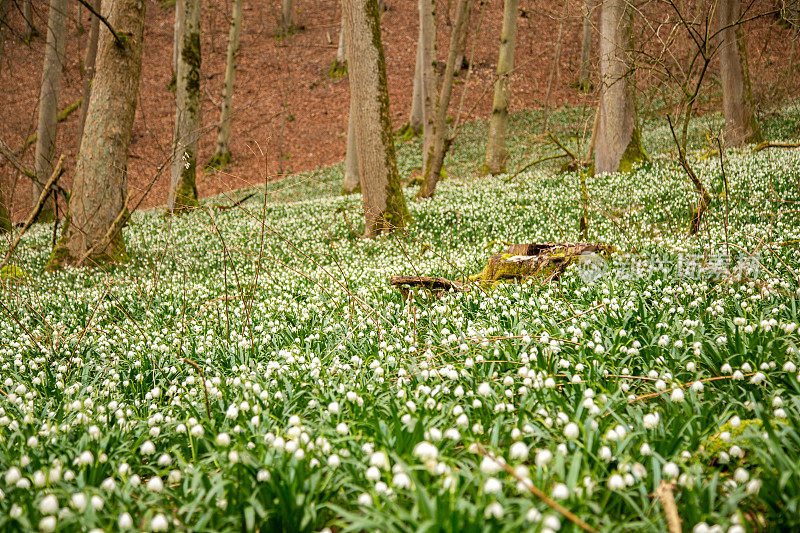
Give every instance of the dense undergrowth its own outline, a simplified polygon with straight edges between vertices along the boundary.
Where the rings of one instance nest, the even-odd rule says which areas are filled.
[[[0,529],[235,531],[540,531],[575,530],[579,527],[530,491],[535,486],[591,528],[607,531],[666,531],[665,510],[655,491],[668,480],[685,531],[785,530],[800,527],[800,387],[798,365],[800,150],[725,151],[724,183],[719,156],[707,153],[706,138],[721,122],[710,116],[692,126],[692,163],[715,197],[699,237],[685,234],[696,193],[673,159],[665,125],[652,122],[645,130],[645,144],[654,161],[631,174],[589,177],[590,240],[614,244],[622,251],[612,264],[579,265],[550,286],[512,285],[405,301],[386,284],[392,274],[464,275],[474,273],[503,242],[568,241],[578,239],[579,183],[577,174],[537,168],[510,179],[472,177],[482,161],[481,125],[469,125],[449,161],[449,176],[431,201],[409,204],[417,223],[406,233],[372,241],[360,239],[359,196],[338,196],[339,166],[274,183],[234,209],[216,209],[231,198],[214,199],[189,215],[168,219],[156,211],[136,214],[125,233],[133,262],[110,270],[43,273],[53,229],[42,224],[25,237],[16,262],[29,276],[4,282],[0,311]],[[771,139],[797,138],[800,109],[790,106],[766,117],[765,128]],[[563,110],[556,115],[558,134],[576,148],[582,110]],[[511,171],[545,152],[520,135],[511,144]],[[400,148],[401,170],[406,175],[419,163],[417,143]],[[537,114],[516,115],[513,132],[536,128]]]

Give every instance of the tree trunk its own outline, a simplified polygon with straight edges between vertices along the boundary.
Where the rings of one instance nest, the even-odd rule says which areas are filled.
[[[5,31],[8,19],[7,15],[9,10],[10,0],[0,0],[0,74],[2,71],[2,62],[4,50],[5,36]]]
[[[491,174],[498,174],[504,172],[507,155],[506,144],[506,136],[508,121],[508,109],[510,98],[510,77],[513,70],[517,28],[518,0],[505,0],[503,25],[502,30],[492,113],[490,118],[485,163],[487,172]]]
[[[591,61],[592,33],[594,0],[584,0],[582,7],[582,34],[580,64],[579,73],[577,83],[579,89],[584,92],[589,92],[591,89]]]
[[[87,45],[85,62],[84,83],[82,94],[81,106],[79,114],[79,124],[78,147],[79,149],[85,124],[87,111],[90,98],[91,85],[95,71],[100,20],[95,16],[92,16]],[[97,13],[101,12],[101,0],[93,0],[92,5]]]
[[[36,146],[35,151],[35,173],[39,182],[32,182],[31,191],[31,207],[36,206],[42,191],[41,183],[45,183],[52,172],[54,162],[58,116],[58,105],[62,73],[65,57],[67,0],[51,0],[49,10],[47,36],[40,95]],[[54,219],[54,202],[51,197],[47,201],[38,218],[40,222]]]
[[[109,30],[103,27],[100,32],[96,74],[93,83],[86,123],[69,202],[69,214],[60,240],[50,258],[47,269],[52,270],[67,265],[82,266],[127,260],[127,253],[121,229],[127,219],[127,200],[126,165],[134,120],[141,67],[146,2],[139,0],[117,0],[103,3],[103,13],[117,33],[123,38],[123,44],[118,44]]]
[[[345,161],[345,171],[342,190],[342,194],[348,194],[356,192],[360,190],[360,183],[357,154],[355,117],[356,111],[354,108],[354,98],[350,99],[350,108],[348,120],[347,145]]]
[[[409,118],[409,128],[413,131],[414,135],[418,135],[422,132],[423,122],[422,79],[422,39],[421,32],[419,32],[417,44],[417,50],[415,56],[415,64],[411,108]]]
[[[339,67],[343,66],[346,62],[346,44],[344,30],[344,25],[342,20],[340,23],[340,29],[338,41],[336,60],[336,66]]]
[[[28,42],[39,33],[34,24],[33,23],[32,0],[23,0],[23,19],[24,23],[23,38],[23,42]]]
[[[468,5],[467,10],[468,15],[466,21],[467,29],[460,34],[460,38],[458,42],[455,63],[455,72],[457,73],[465,68],[465,55],[467,46],[467,42],[469,33],[468,29],[470,22],[470,18],[472,10],[472,6],[473,0],[467,0]]]
[[[427,162],[433,141],[436,117],[436,103],[438,95],[438,77],[436,69],[437,60],[435,0],[419,0],[419,14],[421,70],[421,89],[423,144],[423,169],[427,168]]]
[[[201,7],[200,0],[177,0],[176,13],[183,11],[182,34],[180,38],[178,69],[176,75],[176,113],[173,144],[173,157],[171,169],[171,187],[168,207],[173,213],[198,206],[198,196],[196,184],[196,171],[200,126],[200,75],[201,59],[199,34],[200,30],[199,20]]]
[[[223,167],[231,161],[231,153],[229,147],[229,142],[231,126],[232,99],[236,72],[236,57],[238,53],[242,14],[242,0],[234,0],[233,4],[227,52],[224,92],[215,151],[210,163],[212,166]]]
[[[281,7],[281,16],[280,20],[279,33],[283,35],[288,35],[292,33],[295,27],[294,22],[294,0],[282,0]]]
[[[176,0],[174,8],[175,10],[175,17],[173,31],[173,41],[172,74],[172,79],[168,86],[170,90],[175,90],[176,79],[180,57],[181,37],[183,34],[183,28],[185,16],[185,8],[179,4],[181,4],[181,0]]]
[[[740,0],[719,0],[717,7],[717,19],[720,30],[720,74],[723,93],[723,109],[726,123],[725,142],[726,146],[740,146],[746,143],[755,143],[763,140],[755,113],[747,63],[746,47],[743,28],[740,22]]]
[[[469,0],[458,0],[455,18],[449,46],[447,62],[440,92],[436,107],[436,115],[431,145],[423,172],[423,183],[417,195],[417,199],[428,198],[433,195],[437,184],[440,178],[445,155],[452,141],[448,134],[446,120],[455,73],[455,62],[458,51],[457,46],[462,32],[467,31],[467,20],[469,20]]]
[[[629,172],[635,162],[647,159],[642,149],[637,121],[634,87],[633,46],[632,35],[633,11],[628,0],[603,0],[600,25],[600,68],[601,84],[594,158],[595,172]]]
[[[365,236],[372,237],[386,231],[404,227],[412,220],[406,206],[399,179],[390,114],[385,62],[381,37],[379,5],[377,0],[343,0],[343,8],[348,55],[348,65],[352,107],[355,111],[356,144],[365,220]]]

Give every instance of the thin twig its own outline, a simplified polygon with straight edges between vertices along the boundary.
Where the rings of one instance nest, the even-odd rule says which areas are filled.
[[[88,11],[102,22],[109,30],[112,34],[116,42],[120,47],[124,47],[124,42],[119,36],[106,18],[95,10],[86,0],[77,0],[80,4],[87,8]]]

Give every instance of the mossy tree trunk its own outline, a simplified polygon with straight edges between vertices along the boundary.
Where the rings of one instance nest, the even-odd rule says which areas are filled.
[[[118,44],[106,26],[101,27],[100,32],[96,72],[92,87],[87,118],[69,201],[69,215],[59,242],[50,258],[48,269],[56,269],[66,265],[93,265],[127,260],[127,253],[121,229],[127,218],[127,197],[126,166],[135,113],[141,68],[146,2],[139,0],[117,0],[103,3],[103,13],[122,40]]]
[[[418,199],[429,198],[433,196],[437,184],[440,178],[446,153],[452,141],[449,135],[446,119],[455,76],[455,63],[458,52],[458,43],[461,38],[461,33],[468,30],[467,25],[470,4],[468,0],[458,0],[456,11],[448,52],[448,57],[436,106],[436,113],[431,144],[423,170],[423,182],[417,195]]]
[[[600,27],[600,73],[601,81],[594,158],[595,172],[628,172],[636,162],[646,159],[641,143],[636,113],[632,30],[633,22],[633,10],[629,0],[604,0],[602,5]]]
[[[78,147],[79,149],[85,124],[87,111],[90,98],[91,85],[95,70],[100,21],[98,17],[92,16],[88,38],[84,66],[84,80],[81,103],[81,107],[79,113],[79,124]],[[101,0],[93,0],[92,5],[95,10],[99,13],[101,12]]]
[[[343,20],[340,23],[340,28],[338,40],[336,59],[335,63],[335,67],[341,67],[345,65],[346,61],[346,42],[345,38]]]
[[[171,187],[168,207],[173,212],[178,212],[198,206],[198,196],[196,182],[196,175],[200,125],[200,75],[201,59],[199,25],[201,5],[200,0],[178,0],[175,12],[183,11],[182,34],[180,38],[178,69],[176,75],[176,113],[173,143],[173,159],[171,169]]]
[[[469,32],[465,31],[460,34],[456,50],[455,69],[456,74],[460,72],[465,66],[465,57]],[[467,19],[464,23],[469,27],[474,0],[467,0]]]
[[[591,87],[591,61],[592,39],[593,13],[595,0],[584,0],[582,6],[582,30],[581,49],[579,73],[577,83],[578,87],[581,91],[588,92]]]
[[[173,36],[172,79],[169,85],[171,91],[174,89],[180,58],[180,53],[183,31],[183,27],[185,15],[185,8],[179,4],[183,0],[175,0],[175,15],[173,31]]]
[[[214,166],[223,167],[231,161],[231,155],[229,145],[231,126],[232,98],[236,74],[236,60],[239,48],[239,39],[242,21],[242,0],[234,0],[232,10],[226,61],[224,91],[215,151],[210,163]]]
[[[35,207],[42,192],[42,186],[52,173],[54,163],[58,117],[58,104],[60,92],[62,72],[65,60],[67,0],[50,0],[47,35],[40,94],[34,171],[39,181],[32,181],[31,190],[31,208]],[[54,216],[55,203],[51,196],[39,215],[38,220],[43,221],[52,220]]]
[[[518,0],[505,0],[503,24],[500,43],[500,49],[497,68],[492,112],[489,124],[485,162],[487,172],[491,174],[498,174],[504,172],[507,155],[506,138],[508,123],[508,109],[511,92],[511,81],[510,77],[513,70],[517,28]]]
[[[746,143],[761,142],[763,138],[755,113],[750,81],[744,32],[741,22],[741,0],[719,0],[716,12],[720,35],[720,74],[723,96],[723,109],[726,123],[725,142],[727,146],[740,146]]]
[[[360,182],[357,153],[356,136],[355,110],[354,109],[355,101],[351,97],[348,121],[347,144],[345,162],[345,170],[342,190],[343,194],[348,194],[356,192],[360,190]]]
[[[343,0],[343,10],[348,56],[348,69],[356,132],[355,137],[365,219],[365,236],[373,237],[383,232],[406,226],[411,220],[402,191],[397,167],[393,133],[390,116],[385,61],[381,39],[380,12],[377,0]]]
[[[436,33],[436,0],[419,0],[419,10],[421,77],[421,104],[423,139],[423,170],[426,166],[433,142],[435,132],[436,110],[436,105],[438,94],[438,77],[436,69],[437,60]]]

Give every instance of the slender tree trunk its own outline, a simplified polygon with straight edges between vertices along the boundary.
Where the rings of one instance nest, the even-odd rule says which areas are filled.
[[[436,115],[431,145],[423,172],[423,183],[417,195],[419,199],[432,197],[437,184],[440,178],[445,155],[452,141],[448,134],[446,119],[454,80],[456,56],[458,52],[457,47],[462,32],[467,31],[467,22],[469,18],[469,0],[458,0],[454,22],[449,46],[447,62],[440,92],[436,107]]]
[[[176,76],[176,113],[173,144],[174,149],[171,171],[171,185],[169,207],[173,213],[198,206],[198,196],[196,184],[196,168],[198,153],[200,122],[200,72],[201,62],[199,26],[201,5],[199,0],[178,0],[176,10],[183,10],[183,31],[180,39],[179,58]]]
[[[580,64],[579,73],[577,83],[578,87],[581,91],[588,92],[591,90],[591,61],[593,14],[594,4],[595,0],[584,0],[582,7],[582,34]]]
[[[84,82],[82,94],[81,106],[79,114],[79,124],[78,147],[80,147],[81,140],[85,124],[90,96],[91,86],[95,71],[100,21],[97,17],[91,16],[91,22],[87,44],[85,63]],[[101,0],[94,0],[92,3],[94,10],[101,13]]]
[[[456,55],[455,64],[455,72],[457,73],[465,68],[465,54],[467,45],[467,41],[469,33],[468,29],[470,22],[470,16],[471,18],[473,0],[467,0],[468,5],[467,10],[468,15],[466,21],[467,29],[460,34]]]
[[[32,0],[23,0],[23,17],[24,25],[23,36],[23,41],[28,42],[34,37],[38,35],[39,33],[33,22]]]
[[[490,118],[485,163],[486,171],[491,174],[499,174],[505,170],[505,162],[507,157],[506,140],[506,135],[508,123],[508,109],[511,91],[511,82],[510,77],[513,70],[517,28],[518,0],[505,0],[503,25],[502,29],[498,62],[492,113]]]
[[[761,142],[763,138],[756,118],[750,82],[744,33],[740,20],[740,0],[719,0],[717,7],[717,19],[720,30],[720,74],[723,93],[723,108],[726,122],[725,145],[730,146],[740,146],[746,143]]]
[[[419,0],[419,18],[421,53],[421,89],[423,132],[423,169],[427,168],[427,162],[433,141],[436,117],[436,103],[438,95],[438,75],[436,70],[437,58],[436,35],[436,0]]]
[[[345,161],[345,171],[342,190],[342,194],[348,194],[356,192],[360,190],[360,182],[358,164],[356,137],[356,124],[355,120],[356,110],[354,109],[355,101],[351,97],[350,104],[350,108],[348,120],[347,145]]]
[[[415,56],[415,65],[411,107],[409,119],[409,127],[414,135],[418,135],[422,132],[423,122],[422,79],[422,37],[420,32],[418,36],[417,49]]]
[[[42,191],[41,183],[45,183],[52,172],[54,162],[58,116],[58,105],[62,74],[65,58],[67,0],[51,0],[49,9],[47,37],[41,87],[35,155],[35,173],[39,182],[32,182],[31,195],[32,207],[36,206]],[[51,196],[47,201],[38,218],[40,222],[54,219],[54,203]]]
[[[603,0],[600,25],[600,71],[601,81],[594,160],[596,172],[629,172],[635,162],[643,160],[646,156],[642,149],[637,121],[634,87],[633,46],[632,35],[633,11],[628,0]]]
[[[336,60],[336,66],[339,67],[343,66],[346,62],[346,44],[344,32],[343,20],[340,24],[340,28],[338,42]]]
[[[294,21],[294,0],[282,0],[281,7],[281,15],[279,31],[280,34],[285,35],[291,34],[294,30],[295,26]]]
[[[69,214],[60,240],[50,258],[47,269],[54,270],[66,265],[84,266],[127,260],[126,248],[121,230],[128,217],[127,202],[126,164],[134,120],[141,67],[146,2],[139,0],[117,0],[103,3],[103,13],[117,33],[125,38],[122,44],[117,43],[108,29],[103,26],[100,31],[96,73],[93,83],[85,128],[69,202]]]
[[[214,166],[223,167],[231,161],[231,153],[229,147],[229,142],[231,126],[232,99],[236,73],[236,58],[239,48],[239,40],[242,16],[242,0],[234,0],[231,19],[227,52],[224,92],[215,151],[210,163]]]
[[[352,108],[355,112],[356,128],[356,144],[365,220],[365,236],[372,237],[386,231],[404,227],[412,220],[406,206],[399,179],[390,114],[385,62],[381,39],[380,14],[378,0],[343,0],[343,8],[348,55],[348,63]]]
[[[180,59],[181,37],[183,34],[184,29],[183,28],[185,16],[185,9],[183,5],[181,5],[182,0],[175,0],[175,17],[173,31],[173,42],[172,75],[172,79],[169,84],[170,90],[175,90],[178,67]]]
[[[2,71],[2,62],[4,53],[5,35],[5,31],[7,23],[7,15],[9,10],[10,0],[0,0],[0,74]]]

